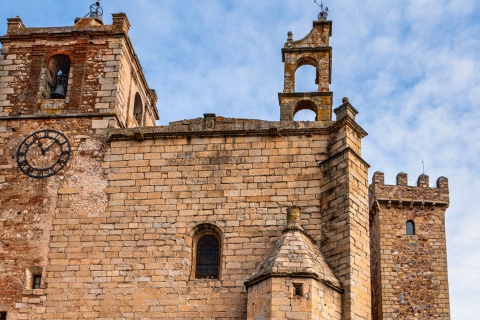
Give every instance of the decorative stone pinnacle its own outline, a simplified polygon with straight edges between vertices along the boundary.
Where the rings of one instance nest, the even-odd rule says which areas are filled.
[[[301,208],[297,207],[298,206],[294,206],[287,209],[287,229],[294,229],[303,230],[303,228],[300,223],[300,220]]]

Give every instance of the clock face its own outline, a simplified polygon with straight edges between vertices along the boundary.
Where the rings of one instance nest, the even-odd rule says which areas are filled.
[[[66,164],[70,157],[70,144],[66,136],[59,131],[46,129],[32,133],[22,141],[17,151],[16,157],[18,166],[23,173],[33,178],[47,178],[59,172]]]

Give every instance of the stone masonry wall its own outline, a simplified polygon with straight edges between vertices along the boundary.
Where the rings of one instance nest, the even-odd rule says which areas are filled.
[[[79,313],[66,311],[79,305],[84,318],[116,319],[120,318],[181,319],[213,318],[220,319],[245,319],[247,310],[244,283],[267,254],[284,229],[286,208],[296,204],[303,209],[302,222],[307,232],[318,241],[320,232],[318,161],[322,160],[327,143],[325,136],[310,136],[257,137],[253,136],[198,138],[166,138],[142,141],[113,141],[103,166],[110,185],[105,190],[109,199],[107,211],[95,217],[78,213],[73,201],[64,218],[62,212],[54,222],[53,228],[58,234],[51,242],[52,263],[49,274],[55,281],[48,303],[45,319],[58,319],[60,309],[62,319],[78,319]],[[191,279],[192,241],[194,227],[204,223],[214,224],[223,232],[221,275],[219,280]]]
[[[76,186],[79,194],[83,194],[83,198],[76,200],[77,210],[97,210],[92,208],[100,208],[101,200],[106,204],[106,196],[102,193],[106,185],[100,170],[104,149],[101,140],[91,139],[96,131],[91,129],[94,119],[80,118],[81,119],[47,120],[41,122],[32,120],[0,120],[0,301],[0,309],[9,313],[9,319],[39,319],[45,311],[45,301],[51,285],[55,280],[49,277],[51,269],[55,267],[50,251],[51,239],[57,239],[55,229],[52,224],[59,219],[58,214],[67,203],[63,200],[64,195],[73,192],[72,186]],[[64,132],[70,141],[73,155],[64,169],[56,175],[46,179],[32,179],[21,173],[16,164],[15,155],[18,147],[23,139],[31,133],[44,128],[54,129]],[[31,278],[27,277],[27,268],[40,267],[42,271],[42,282],[41,289],[31,290]],[[76,250],[76,248],[65,248],[60,246],[60,250]],[[59,246],[57,242],[54,246]]]
[[[369,250],[370,244],[368,210],[368,166],[360,156],[362,132],[349,125],[349,121],[346,117],[342,122],[337,122],[335,132],[330,137],[328,153],[329,157],[320,164],[322,171],[321,208],[322,212],[321,237],[321,248],[330,266],[342,284],[345,291],[343,298],[343,319],[371,319],[370,255]]]
[[[397,176],[397,185],[393,186],[384,185],[383,174],[376,172],[370,190],[372,212],[376,226],[372,231],[372,239],[379,243],[380,250],[376,249],[373,264],[377,270],[373,270],[375,287],[374,296],[376,315],[375,319],[423,319],[427,318],[450,319],[448,285],[445,227],[445,211],[449,203],[448,179],[439,177],[436,188],[430,188],[428,176],[423,175],[419,177],[417,187],[407,186],[407,175],[402,173]],[[413,221],[415,225],[415,235],[407,235],[406,228],[406,221]]]
[[[380,261],[380,226],[379,215],[372,214],[370,217],[370,237],[371,241],[370,245],[371,265],[371,273],[372,295],[372,319],[383,319],[381,304],[382,306],[382,293]]]
[[[1,79],[0,86],[6,87],[2,93],[6,94],[5,99],[0,99],[6,101],[3,106],[5,115],[16,116],[21,115],[56,114],[98,112],[107,112],[112,110],[109,105],[96,105],[97,94],[102,101],[103,91],[98,91],[105,85],[99,83],[104,76],[104,70],[109,63],[109,56],[111,52],[106,41],[98,41],[94,44],[89,43],[89,38],[79,38],[65,37],[34,43],[28,41],[12,43],[5,43],[3,49],[6,53],[1,61],[5,75]],[[49,57],[56,54],[68,54],[72,60],[67,99],[57,100],[42,97],[45,69]],[[106,107],[104,110],[96,107]]]

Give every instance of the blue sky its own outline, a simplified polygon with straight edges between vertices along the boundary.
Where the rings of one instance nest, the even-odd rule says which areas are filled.
[[[422,171],[422,159],[432,185],[440,175],[450,178],[451,204],[447,214],[447,233],[452,319],[477,320],[480,309],[480,227],[475,200],[480,190],[480,173],[477,166],[480,156],[480,45],[480,2],[476,0],[420,0],[366,1],[337,0],[327,2],[333,22],[333,76],[331,88],[334,93],[334,105],[338,106],[345,95],[359,111],[357,121],[370,135],[363,141],[363,157],[371,164],[370,175],[377,171],[385,172],[386,183],[394,184],[397,172],[407,172],[412,186]],[[319,10],[312,0],[202,0],[144,0],[138,1],[102,0],[105,23],[111,23],[111,13],[126,12],[132,25],[130,35],[151,87],[156,89],[159,98],[160,126],[176,120],[200,117],[208,111],[227,117],[279,120],[278,93],[283,90],[283,66],[280,51],[290,30],[298,40],[308,33]],[[27,27],[72,25],[75,17],[86,15],[92,1],[23,0],[0,0],[0,34],[6,33],[6,18],[20,15]],[[307,91],[312,91],[313,71],[307,68],[298,75],[304,80],[299,86]]]

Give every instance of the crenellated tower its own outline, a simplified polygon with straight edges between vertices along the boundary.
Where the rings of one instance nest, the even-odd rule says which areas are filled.
[[[372,319],[424,319],[429,318],[450,319],[445,228],[445,212],[449,205],[449,191],[447,178],[441,177],[437,180],[436,187],[429,187],[429,177],[423,174],[418,178],[417,186],[408,186],[407,173],[398,173],[396,185],[384,185],[384,173],[376,172],[369,190],[370,202],[370,220],[372,279]]]

